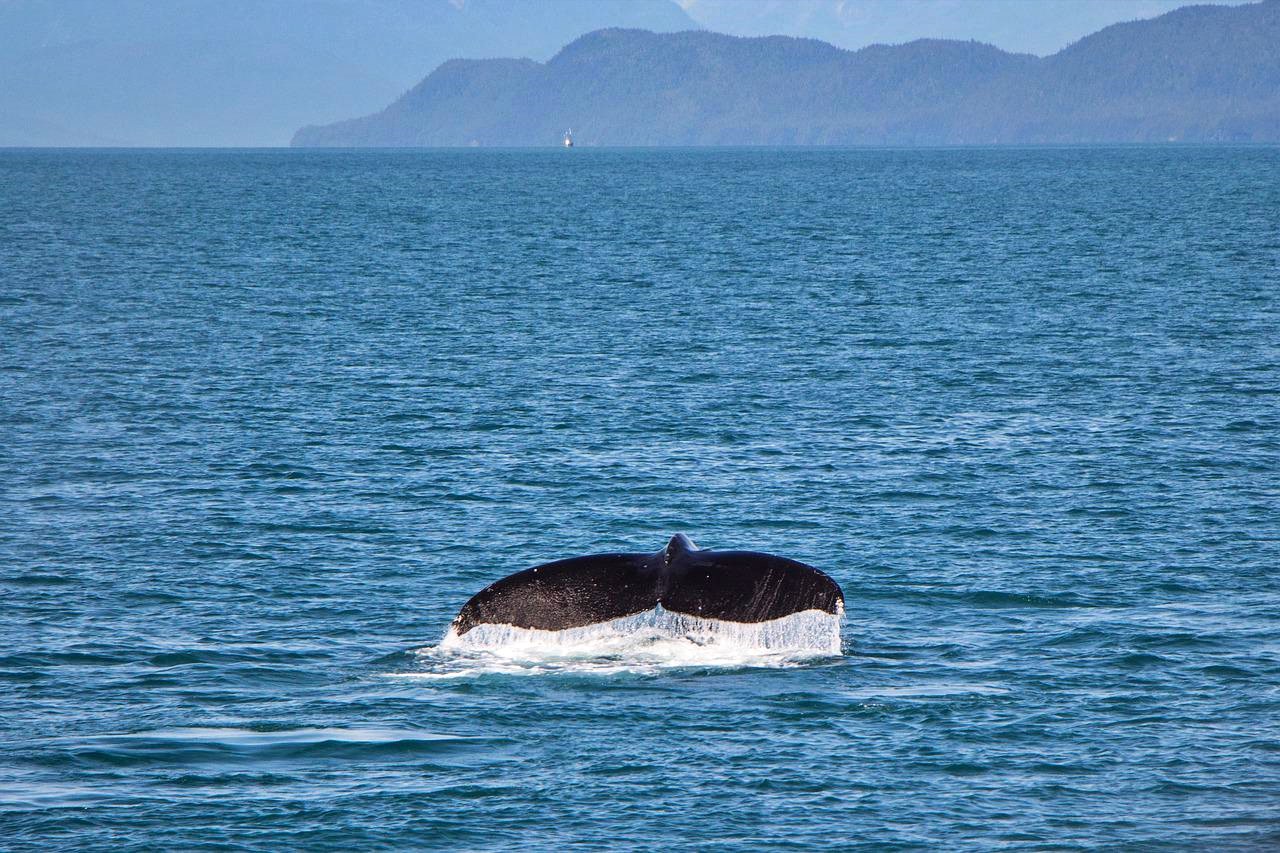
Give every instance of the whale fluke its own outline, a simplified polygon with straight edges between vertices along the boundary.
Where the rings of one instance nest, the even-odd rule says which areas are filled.
[[[469,599],[451,626],[459,637],[480,624],[498,624],[530,629],[562,630],[625,617],[660,607],[673,612],[706,618],[745,623],[764,622],[808,610],[818,610],[837,615],[843,612],[843,594],[836,582],[820,570],[794,560],[758,552],[700,549],[684,534],[677,534],[657,553],[608,553],[560,560],[530,568],[493,583]]]

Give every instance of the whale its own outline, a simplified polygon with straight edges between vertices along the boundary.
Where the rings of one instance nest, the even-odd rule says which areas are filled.
[[[604,553],[558,560],[526,569],[492,583],[466,601],[450,626],[457,637],[485,624],[552,631],[581,627],[660,609],[689,616],[742,623],[766,622],[806,611],[820,611],[837,616],[843,615],[844,595],[838,584],[821,570],[801,562],[762,552],[698,548],[684,533],[675,534],[661,551],[650,553]]]

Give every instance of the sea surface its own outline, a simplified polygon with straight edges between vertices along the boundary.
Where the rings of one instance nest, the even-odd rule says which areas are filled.
[[[1276,849],[1280,837],[1280,148],[1167,147],[945,150],[590,150],[413,152],[1,151],[0,167],[0,849],[23,850],[597,850]],[[655,551],[680,530],[703,546],[771,551],[819,566],[841,583],[848,603],[838,652],[790,653],[650,631],[485,651],[441,645],[458,607],[490,581],[542,561],[599,551]]]

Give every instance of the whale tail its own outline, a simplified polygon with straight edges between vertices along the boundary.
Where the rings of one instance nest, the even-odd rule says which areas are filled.
[[[660,606],[675,613],[742,623],[764,622],[808,610],[818,610],[839,616],[843,611],[843,594],[836,582],[820,570],[797,561],[759,552],[700,549],[684,534],[676,534],[662,551],[651,553],[607,553],[554,561],[513,574],[481,590],[464,605],[451,626],[461,636],[480,624],[497,624],[544,630],[561,630],[631,616]]]

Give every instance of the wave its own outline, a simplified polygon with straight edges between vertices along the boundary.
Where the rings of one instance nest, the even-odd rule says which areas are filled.
[[[677,614],[659,607],[640,614],[577,628],[554,631],[483,624],[460,636],[451,629],[438,645],[412,650],[421,670],[397,673],[402,677],[436,679],[495,674],[532,675],[562,672],[595,674],[650,673],[672,669],[706,669],[796,666],[841,655],[840,617],[815,609],[760,623],[741,623]]]
[[[211,727],[189,727],[107,735],[72,742],[65,749],[56,751],[55,764],[67,758],[78,764],[94,764],[121,767],[156,764],[259,763],[266,761],[289,761],[322,759],[363,760],[411,757],[448,751],[475,739],[452,734],[413,729],[365,728],[302,728],[271,730]]]

